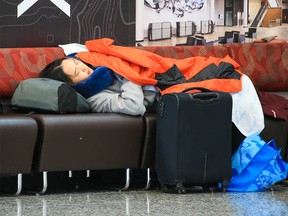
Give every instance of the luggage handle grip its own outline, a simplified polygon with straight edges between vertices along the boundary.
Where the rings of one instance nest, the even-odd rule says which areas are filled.
[[[210,100],[217,99],[218,97],[218,96],[217,92],[214,92],[208,89],[201,87],[190,87],[192,88],[188,88],[182,91],[183,93],[187,92],[191,90],[199,90],[202,92],[198,93],[200,92],[193,93],[193,98],[203,100]],[[205,92],[205,94],[202,93]]]
[[[181,92],[184,93],[185,93],[192,90],[199,90],[203,92],[213,92],[211,90],[201,87],[192,87],[190,88],[185,89]]]
[[[195,93],[193,94],[193,98],[197,99],[206,100],[211,100],[216,99],[218,98],[218,94],[214,92],[208,92],[204,94],[202,92],[200,93]]]

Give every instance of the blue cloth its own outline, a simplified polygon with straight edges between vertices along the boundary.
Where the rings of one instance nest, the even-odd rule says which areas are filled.
[[[68,54],[67,57],[75,57],[77,54],[77,52],[73,52],[75,53]]]
[[[85,80],[77,84],[71,86],[77,91],[77,92],[87,99],[88,98],[96,94],[105,89],[112,84],[115,78],[114,72],[108,68],[103,66],[99,67],[97,67],[91,75]]]
[[[287,162],[284,162],[280,154],[281,149],[277,149],[274,140],[267,143],[257,134],[252,135],[247,137],[239,147],[235,153],[232,158],[232,177],[227,187],[227,191],[249,192],[264,191],[269,188],[276,183],[282,180],[286,179],[288,167]]]

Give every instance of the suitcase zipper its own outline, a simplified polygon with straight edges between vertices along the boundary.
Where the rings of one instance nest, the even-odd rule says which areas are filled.
[[[160,102],[158,108],[158,115],[161,117],[165,116],[164,115],[164,104],[165,106],[164,102]]]
[[[205,153],[205,157],[203,158],[205,158],[204,163],[204,167],[203,180],[203,185],[206,181],[207,169],[207,153]]]

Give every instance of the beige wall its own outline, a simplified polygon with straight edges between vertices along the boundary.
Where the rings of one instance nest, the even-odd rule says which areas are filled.
[[[249,18],[249,22],[251,23],[257,14],[259,10],[259,9],[261,6],[261,1],[259,0],[249,0],[249,15],[248,13]]]
[[[277,26],[281,25],[281,17],[282,13],[281,15],[282,10],[279,8],[270,8],[265,15],[265,16],[262,22],[263,27],[270,27]]]

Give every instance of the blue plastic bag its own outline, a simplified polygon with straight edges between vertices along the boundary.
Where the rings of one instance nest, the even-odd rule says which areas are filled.
[[[227,191],[249,192],[264,191],[269,188],[277,182],[286,179],[287,175],[288,166],[287,162],[283,162],[281,155],[280,156],[281,149],[277,149],[274,140],[267,143],[257,134],[253,134],[245,139],[239,147],[235,153],[232,158],[232,177],[227,187]]]

